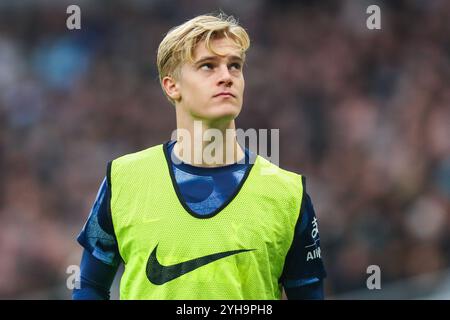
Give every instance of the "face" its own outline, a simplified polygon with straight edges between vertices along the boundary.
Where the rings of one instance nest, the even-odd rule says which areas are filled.
[[[179,79],[175,80],[174,91],[179,99],[177,101],[177,109],[189,115],[194,119],[210,121],[225,120],[232,120],[238,116],[242,107],[244,86],[244,79],[242,71],[243,63],[239,47],[235,45],[233,41],[225,38],[217,39],[211,41],[211,46],[221,55],[217,55],[207,50],[204,41],[200,42],[194,50],[193,63],[186,63],[181,66]]]

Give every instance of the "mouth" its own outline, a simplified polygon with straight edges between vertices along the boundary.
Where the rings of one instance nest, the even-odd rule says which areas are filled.
[[[222,92],[213,96],[214,97],[234,97],[236,96],[229,92]]]

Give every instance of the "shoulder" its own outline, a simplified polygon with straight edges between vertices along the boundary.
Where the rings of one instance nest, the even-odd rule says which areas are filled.
[[[303,197],[304,183],[304,176],[300,174],[284,169],[277,165],[258,155],[250,175],[252,181],[253,189],[257,195],[272,199],[276,199],[278,203],[282,203],[285,208],[285,212],[293,213],[296,218],[299,213]]]
[[[159,144],[136,152],[123,155],[113,160],[108,163],[108,174],[118,174],[125,171],[130,171],[139,170],[144,167],[148,167],[149,162],[155,162],[159,159],[157,158],[164,159],[163,145]]]
[[[121,156],[111,161],[112,163],[117,164],[123,164],[121,165],[131,164],[145,160],[147,160],[156,154],[163,151],[163,146],[164,145],[160,144],[158,145],[152,146],[142,150],[127,154]]]
[[[109,162],[107,166],[107,181],[110,188],[120,180],[132,182],[134,181],[138,181],[147,175],[149,171],[162,170],[166,163],[162,144],[156,145],[140,151],[123,155]]]
[[[305,177],[301,174],[291,171],[285,169],[269,161],[262,156],[258,155],[256,159],[255,164],[256,174],[268,180],[271,180],[270,183],[282,186],[285,188],[292,189],[293,193],[298,194],[299,190],[302,190],[305,183]]]

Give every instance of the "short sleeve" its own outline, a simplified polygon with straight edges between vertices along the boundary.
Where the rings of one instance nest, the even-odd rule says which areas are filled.
[[[320,237],[319,233],[318,222],[310,196],[306,193],[305,180],[303,177],[303,195],[300,213],[295,230],[293,241],[286,258],[282,276],[280,280],[285,288],[290,288],[305,285],[316,282],[326,277],[326,273],[322,259],[322,254],[320,246]]]
[[[78,243],[95,257],[108,265],[116,266],[122,261],[119,252],[117,242],[113,228],[112,219],[109,209],[110,195],[107,179],[105,178],[102,183],[90,212],[89,216],[85,224],[77,238]]]

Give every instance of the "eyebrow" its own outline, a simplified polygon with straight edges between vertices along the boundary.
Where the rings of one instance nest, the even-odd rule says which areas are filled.
[[[198,60],[194,62],[195,65],[199,65],[204,62],[213,60],[217,60],[220,58],[216,55],[212,56],[208,56],[202,57]],[[229,61],[238,61],[242,63],[245,61],[239,56],[233,55],[231,55],[227,57]]]

